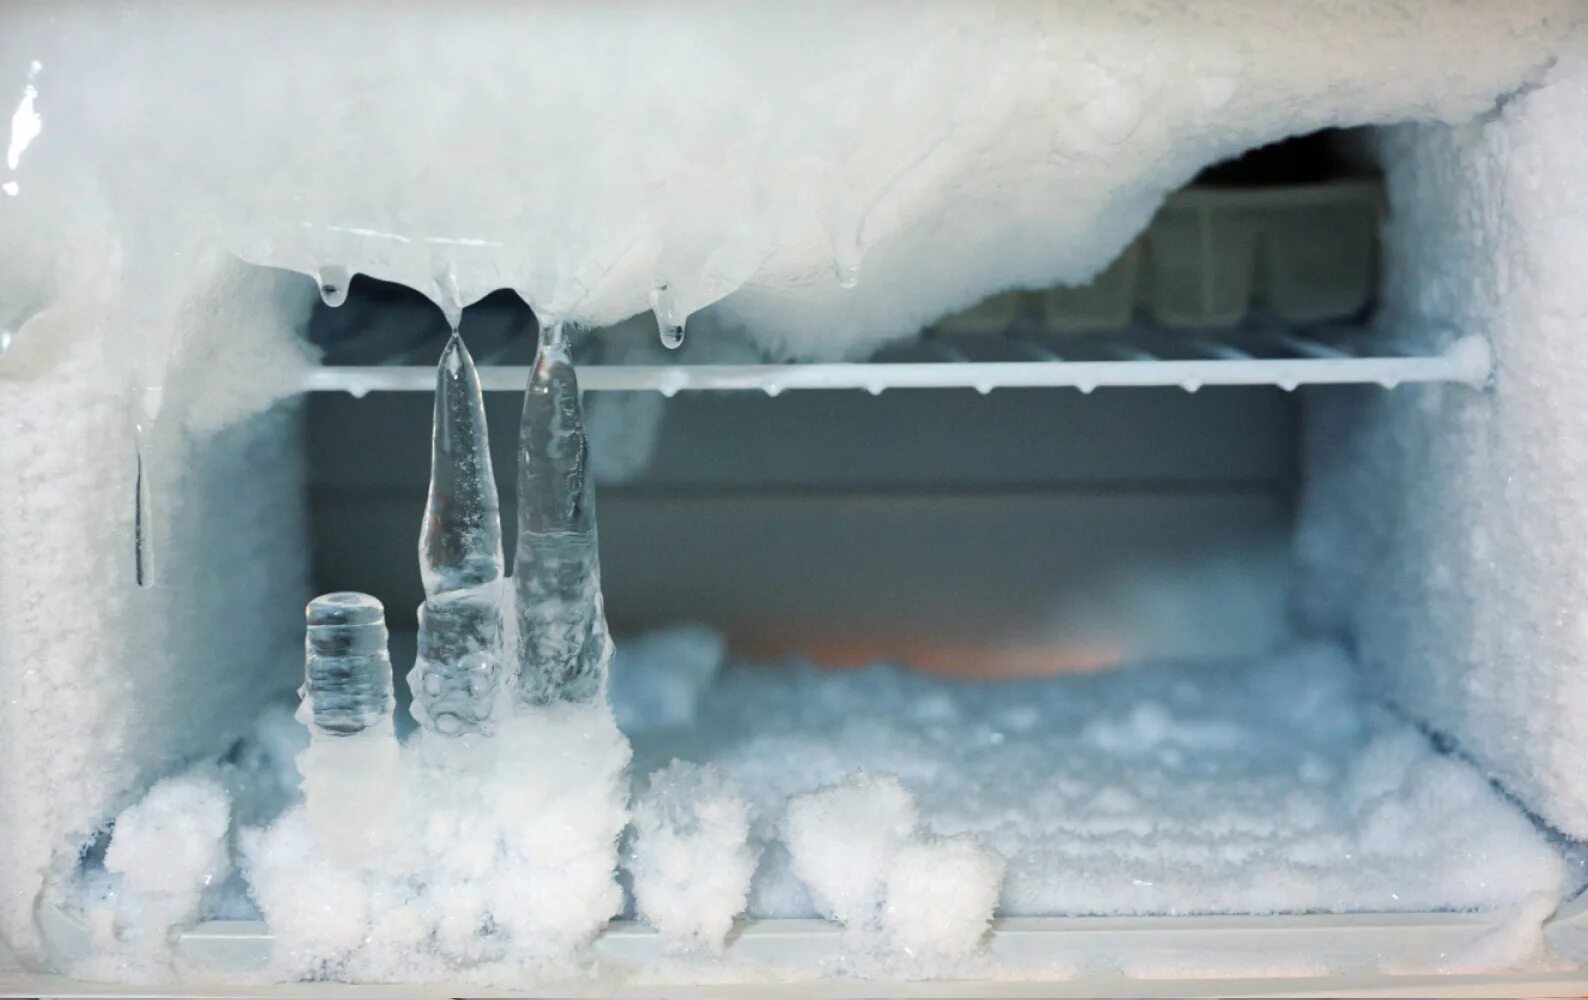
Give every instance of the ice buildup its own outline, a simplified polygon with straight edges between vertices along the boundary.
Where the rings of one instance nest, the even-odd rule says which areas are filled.
[[[307,623],[305,682],[300,690],[303,700],[300,716],[315,737],[346,737],[389,724],[394,702],[383,605],[371,595],[342,591],[313,599],[306,609]]]
[[[489,732],[502,678],[503,615],[501,609],[503,566],[500,517],[481,388],[473,362],[457,331],[453,332],[438,363],[434,410],[431,481],[419,543],[420,568],[427,596],[418,613],[418,656],[409,677],[414,717],[424,729],[448,736]]]
[[[513,578],[517,605],[518,645],[517,704],[524,706],[590,701],[602,692],[612,649],[605,619],[601,592],[593,482],[587,474],[588,456],[577,379],[562,326],[554,324],[543,331],[525,395],[518,454],[518,536]]]
[[[1006,868],[1005,859],[968,833],[940,839],[925,832],[916,798],[895,774],[855,772],[836,783],[792,797],[781,829],[795,875],[805,884],[818,911],[862,935],[880,932],[887,946],[911,961],[928,962],[965,958],[979,948],[1001,896]]]
[[[504,566],[497,490],[489,452],[487,424],[479,379],[472,359],[458,332],[451,334],[438,363],[434,407],[431,479],[419,544],[421,573],[427,596],[493,584],[503,578]]]
[[[439,595],[424,602],[418,610],[418,655],[408,678],[413,697],[412,712],[417,722],[426,729],[449,737],[477,733],[489,735],[501,682],[502,614],[494,601],[468,590]]]
[[[677,760],[650,776],[648,786],[634,806],[629,866],[639,916],[656,929],[668,950],[721,952],[733,921],[745,908],[758,852],[748,844],[751,810],[736,783],[718,768]]]
[[[363,864],[386,849],[395,835],[401,791],[398,752],[392,717],[395,705],[383,605],[367,594],[342,592],[319,596],[307,606],[306,675],[298,717],[310,731],[310,745],[297,756],[309,825],[329,858],[348,865]]]

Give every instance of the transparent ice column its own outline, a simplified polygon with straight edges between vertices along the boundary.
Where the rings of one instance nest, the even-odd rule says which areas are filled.
[[[601,692],[611,652],[601,594],[593,484],[587,473],[587,445],[582,419],[577,378],[561,325],[544,329],[525,395],[518,451],[518,535],[513,574],[518,632],[517,703],[530,706],[590,700]]]
[[[298,717],[310,731],[310,743],[297,757],[309,823],[326,854],[343,865],[358,868],[378,864],[400,825],[397,818],[401,799],[398,750],[392,719],[394,700],[383,607],[377,599],[362,593],[342,592],[320,596],[308,604],[305,679]]]
[[[300,717],[315,736],[340,737],[356,735],[386,723],[389,728],[394,701],[383,604],[370,595],[352,592],[340,592],[319,596],[307,605],[306,663]]]
[[[409,678],[415,719],[428,730],[449,736],[488,732],[499,686],[503,621],[500,603],[503,562],[499,507],[491,462],[483,398],[475,367],[459,335],[455,331],[443,351],[437,371],[430,488],[419,543],[420,568],[427,598],[419,610],[418,657]]]

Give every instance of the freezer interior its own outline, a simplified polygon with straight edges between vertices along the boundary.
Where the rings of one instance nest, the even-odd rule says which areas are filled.
[[[104,983],[160,990],[318,980],[563,993],[792,986],[905,994],[942,979],[984,992],[1556,988],[1583,983],[1588,805],[1588,568],[1580,333],[1588,211],[1584,10],[1568,2],[1482,7],[1431,0],[1384,10],[1329,5],[821,6],[810,11],[656,6],[328,8],[298,36],[299,6],[158,4],[101,18],[86,4],[0,12],[0,95],[15,95],[0,220],[0,842],[0,989],[33,995]],[[361,674],[329,700],[356,641]]]

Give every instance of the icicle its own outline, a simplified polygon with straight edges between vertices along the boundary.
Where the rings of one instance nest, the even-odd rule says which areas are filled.
[[[678,308],[675,294],[669,283],[663,282],[653,287],[651,295],[652,309],[657,321],[659,334],[661,342],[666,348],[675,350],[681,347],[684,340],[687,315]]]
[[[438,365],[434,405],[431,480],[419,542],[420,570],[427,596],[493,583],[502,577],[504,564],[498,499],[490,455],[483,398],[475,366],[460,336],[454,332],[445,346]]]
[[[855,288],[859,282],[862,253],[858,229],[853,226],[834,229],[832,241],[833,261],[834,274],[840,286],[846,289]]]
[[[425,729],[449,736],[488,732],[501,676],[502,615],[499,602],[504,565],[499,510],[481,390],[474,364],[458,333],[454,332],[444,348],[437,370],[430,488],[419,543],[420,568],[427,598],[419,610],[418,656],[408,679],[414,697],[411,713]]]
[[[451,330],[455,333],[459,330],[464,306],[461,293],[454,268],[449,264],[434,277],[433,282],[435,293],[435,300],[441,308]]]
[[[518,450],[518,539],[513,572],[518,626],[518,667],[516,700],[521,707],[591,699],[602,692],[611,650],[601,595],[593,482],[587,474],[587,450],[576,375],[561,326],[545,329],[526,390]]]
[[[340,266],[332,265],[321,268],[317,275],[320,295],[324,304],[330,307],[339,307],[345,302],[348,294],[351,278],[347,269]]]
[[[152,473],[148,432],[152,422],[142,399],[133,403],[129,418],[134,451],[134,483],[132,548],[134,579],[139,588],[147,589],[155,586],[155,568],[153,544],[153,528]]]

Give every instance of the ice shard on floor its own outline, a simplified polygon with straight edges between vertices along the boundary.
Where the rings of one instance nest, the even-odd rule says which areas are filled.
[[[500,605],[503,568],[500,517],[481,388],[474,364],[458,333],[452,333],[438,364],[435,396],[431,480],[419,545],[420,569],[427,597],[419,611],[418,656],[409,677],[415,718],[425,729],[449,736],[488,732],[501,677],[502,614]]]
[[[514,566],[518,655],[516,702],[522,706],[589,701],[602,691],[611,652],[601,593],[593,483],[587,473],[587,449],[576,374],[561,325],[544,329],[525,395],[518,451],[518,535]]]

